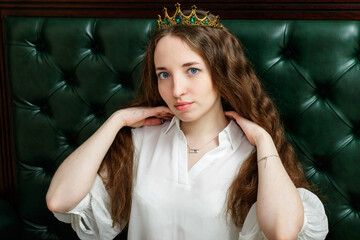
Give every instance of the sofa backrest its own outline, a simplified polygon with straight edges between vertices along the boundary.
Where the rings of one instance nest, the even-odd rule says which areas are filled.
[[[111,113],[125,105],[136,94],[141,76],[140,71],[145,47],[150,36],[156,27],[156,22],[152,19],[71,18],[7,17],[5,27],[6,61],[12,113],[12,129],[15,151],[19,213],[23,223],[23,239],[76,239],[76,235],[67,224],[59,223],[46,207],[45,195],[53,174],[62,161],[97,129]],[[316,185],[321,191],[329,219],[329,239],[360,239],[360,189],[356,183],[360,172],[360,67],[359,63],[360,39],[360,22],[354,21],[223,20],[223,24],[239,38],[261,81],[278,108],[285,125],[288,139],[294,147],[310,182]]]

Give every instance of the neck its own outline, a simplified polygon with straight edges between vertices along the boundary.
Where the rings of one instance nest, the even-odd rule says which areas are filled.
[[[217,111],[212,111],[209,116],[205,116],[195,121],[189,122],[185,122],[181,121],[180,127],[187,139],[189,143],[197,142],[195,143],[201,143],[215,137],[226,127],[229,122],[225,116],[222,108]]]

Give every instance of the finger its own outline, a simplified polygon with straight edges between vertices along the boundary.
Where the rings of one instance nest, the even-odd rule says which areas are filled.
[[[173,120],[172,119],[172,117],[165,117],[162,119],[169,121]]]
[[[238,121],[247,120],[247,119],[239,115],[237,112],[233,111],[227,111],[229,112],[225,112],[225,115],[229,117],[231,117],[235,120]]]
[[[152,116],[159,117],[161,117],[173,114],[169,108],[164,106],[161,106],[153,108],[154,112],[155,111]]]
[[[145,109],[143,109],[143,113],[145,118],[156,117],[162,116],[161,115],[163,111],[166,111],[161,105],[160,107],[156,107],[154,108],[150,107]]]
[[[143,113],[144,120],[147,122],[141,125],[158,125],[162,123],[164,121],[161,119],[170,120],[172,119],[174,115],[173,114],[168,107],[163,106],[160,106],[156,107],[150,107],[144,108],[142,109]],[[160,119],[158,120],[151,120],[147,121],[147,119]]]
[[[223,113],[225,114],[225,116],[231,119],[235,119],[233,120],[237,119],[238,115],[239,116],[236,112],[232,111],[227,111]]]
[[[164,114],[168,114],[174,116],[175,115],[170,109],[170,108],[164,106],[163,108],[164,108],[163,112]]]
[[[172,114],[168,114],[170,113],[163,115],[163,117],[172,118],[175,116]]]
[[[169,120],[167,119],[171,119],[175,116],[169,113],[163,113],[161,114],[160,114],[154,117],[165,119]]]
[[[162,120],[159,118],[148,118],[146,119],[145,120],[143,126],[153,126],[162,124]]]
[[[234,120],[235,120],[233,116],[229,115],[225,115],[227,119]]]
[[[158,112],[168,113],[172,113],[170,109],[166,106],[158,106],[160,107],[155,107],[160,111]]]
[[[231,116],[238,115],[237,112],[233,111],[225,111],[224,114],[227,115]]]
[[[172,109],[168,108],[170,114],[173,116],[176,115],[170,110]]]

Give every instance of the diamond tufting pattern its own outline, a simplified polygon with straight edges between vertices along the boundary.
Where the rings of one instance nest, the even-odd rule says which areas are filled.
[[[141,64],[147,42],[151,33],[156,27],[156,21],[147,19],[121,19],[6,17],[6,44],[7,70],[12,102],[12,121],[17,168],[19,213],[23,223],[22,234],[24,239],[77,239],[69,226],[56,220],[46,207],[45,195],[52,176],[59,165],[68,155],[97,129],[112,112],[123,106],[136,94],[140,79]],[[329,220],[330,233],[327,239],[360,239],[360,191],[358,178],[360,171],[360,21],[315,21],[223,20],[224,24],[242,41],[247,55],[252,62],[267,91],[278,107],[286,127],[288,138],[295,148],[309,180],[322,191]]]

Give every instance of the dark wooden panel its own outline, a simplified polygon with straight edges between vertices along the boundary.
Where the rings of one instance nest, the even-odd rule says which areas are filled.
[[[196,1],[196,5],[200,8],[209,10],[218,15],[223,19],[229,18],[246,19],[342,19],[346,20],[353,19],[359,19],[360,1],[350,0],[345,2],[338,0],[320,0],[316,1],[302,0],[283,0],[279,1],[261,0],[255,0],[251,1],[247,0],[229,0],[224,3],[218,3],[220,1],[208,0],[206,1]],[[57,16],[90,17],[124,17],[147,18],[156,18],[157,15],[162,13],[162,9],[165,5],[170,11],[175,9],[174,5],[176,1],[171,2],[163,0],[159,1],[144,0],[135,2],[131,1],[115,0],[102,1],[98,0],[90,0],[86,1],[82,0],[73,1],[67,0],[52,0],[24,1],[14,0],[12,1],[0,1],[0,8],[7,11],[4,12],[4,16],[11,15],[38,16]],[[181,2],[184,8],[190,8],[194,1],[185,0]]]
[[[357,13],[360,9],[360,0],[350,0],[345,2],[338,0],[327,1],[323,0],[314,1],[304,0],[291,0],[265,1],[263,0],[243,1],[230,0],[219,3],[220,1],[208,0],[206,1],[196,1],[196,5],[200,8],[206,9],[218,14],[223,18],[258,19],[359,19]],[[6,12],[4,16],[7,14],[24,15],[28,16],[35,15],[75,16],[116,17],[142,17],[149,18],[156,17],[161,11],[164,6],[168,7],[170,11],[174,9],[175,1],[171,2],[163,0],[159,1],[144,0],[135,2],[131,1],[113,0],[104,1],[94,0],[90,0],[86,1],[82,0],[75,1],[65,0],[52,0],[24,1],[14,0],[12,1],[0,1],[0,8],[13,11]],[[195,1],[191,1],[185,0],[181,2],[184,8],[189,8]]]
[[[0,49],[0,72],[1,70],[0,79],[0,127],[1,125],[0,132],[0,198],[5,199],[14,204],[15,196],[15,175],[14,156],[12,148],[11,128],[10,115],[10,101],[7,82],[6,79],[5,65],[4,40],[4,21],[1,21],[0,30],[1,28]],[[3,19],[1,14],[0,12],[1,19]]]

